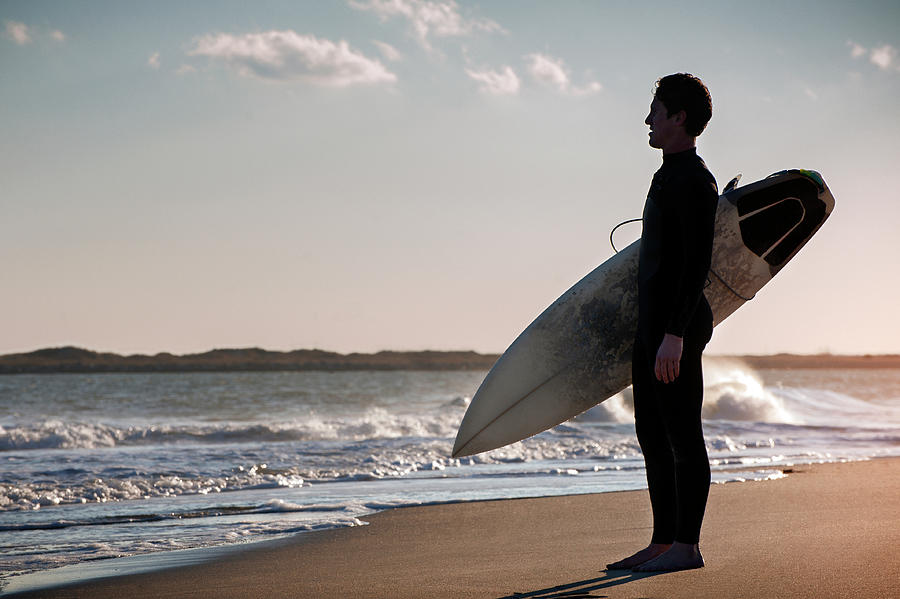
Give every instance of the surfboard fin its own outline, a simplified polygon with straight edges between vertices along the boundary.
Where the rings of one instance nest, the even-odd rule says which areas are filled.
[[[742,174],[738,173],[735,177],[731,179],[725,187],[722,193],[724,194],[729,192],[736,188],[741,178]]]

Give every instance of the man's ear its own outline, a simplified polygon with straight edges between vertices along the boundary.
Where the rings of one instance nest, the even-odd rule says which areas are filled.
[[[687,116],[685,110],[681,110],[673,116],[674,122],[678,127],[685,124]]]

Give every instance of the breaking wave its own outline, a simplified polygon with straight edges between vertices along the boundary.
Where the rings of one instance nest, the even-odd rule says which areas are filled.
[[[455,433],[460,417],[456,411],[443,411],[426,415],[395,415],[382,408],[374,408],[357,417],[332,418],[314,415],[302,421],[245,423],[201,423],[185,425],[151,424],[140,426],[117,426],[101,423],[48,420],[32,423],[0,427],[0,451],[44,449],[104,448],[126,446],[185,444],[235,444],[247,442],[278,442],[330,440],[353,441],[407,437],[447,437]]]

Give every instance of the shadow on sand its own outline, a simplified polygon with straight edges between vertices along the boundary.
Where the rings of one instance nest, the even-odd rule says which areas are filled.
[[[633,572],[625,570],[607,570],[600,577],[527,592],[518,592],[498,598],[502,599],[599,599],[607,596],[602,594],[594,594],[593,592],[602,589],[665,573],[666,572]]]

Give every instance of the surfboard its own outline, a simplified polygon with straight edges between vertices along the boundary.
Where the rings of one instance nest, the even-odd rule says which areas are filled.
[[[472,399],[459,428],[452,455],[460,458],[511,444],[558,425],[625,389],[631,382],[631,356],[638,315],[637,286],[639,240],[621,250],[580,280],[539,315],[515,340],[492,367]],[[834,198],[818,172],[794,169],[778,172],[762,180],[737,188],[733,180],[719,197],[709,283],[704,292],[710,304],[716,326],[750,299],[786,265],[820,228],[834,208]]]

